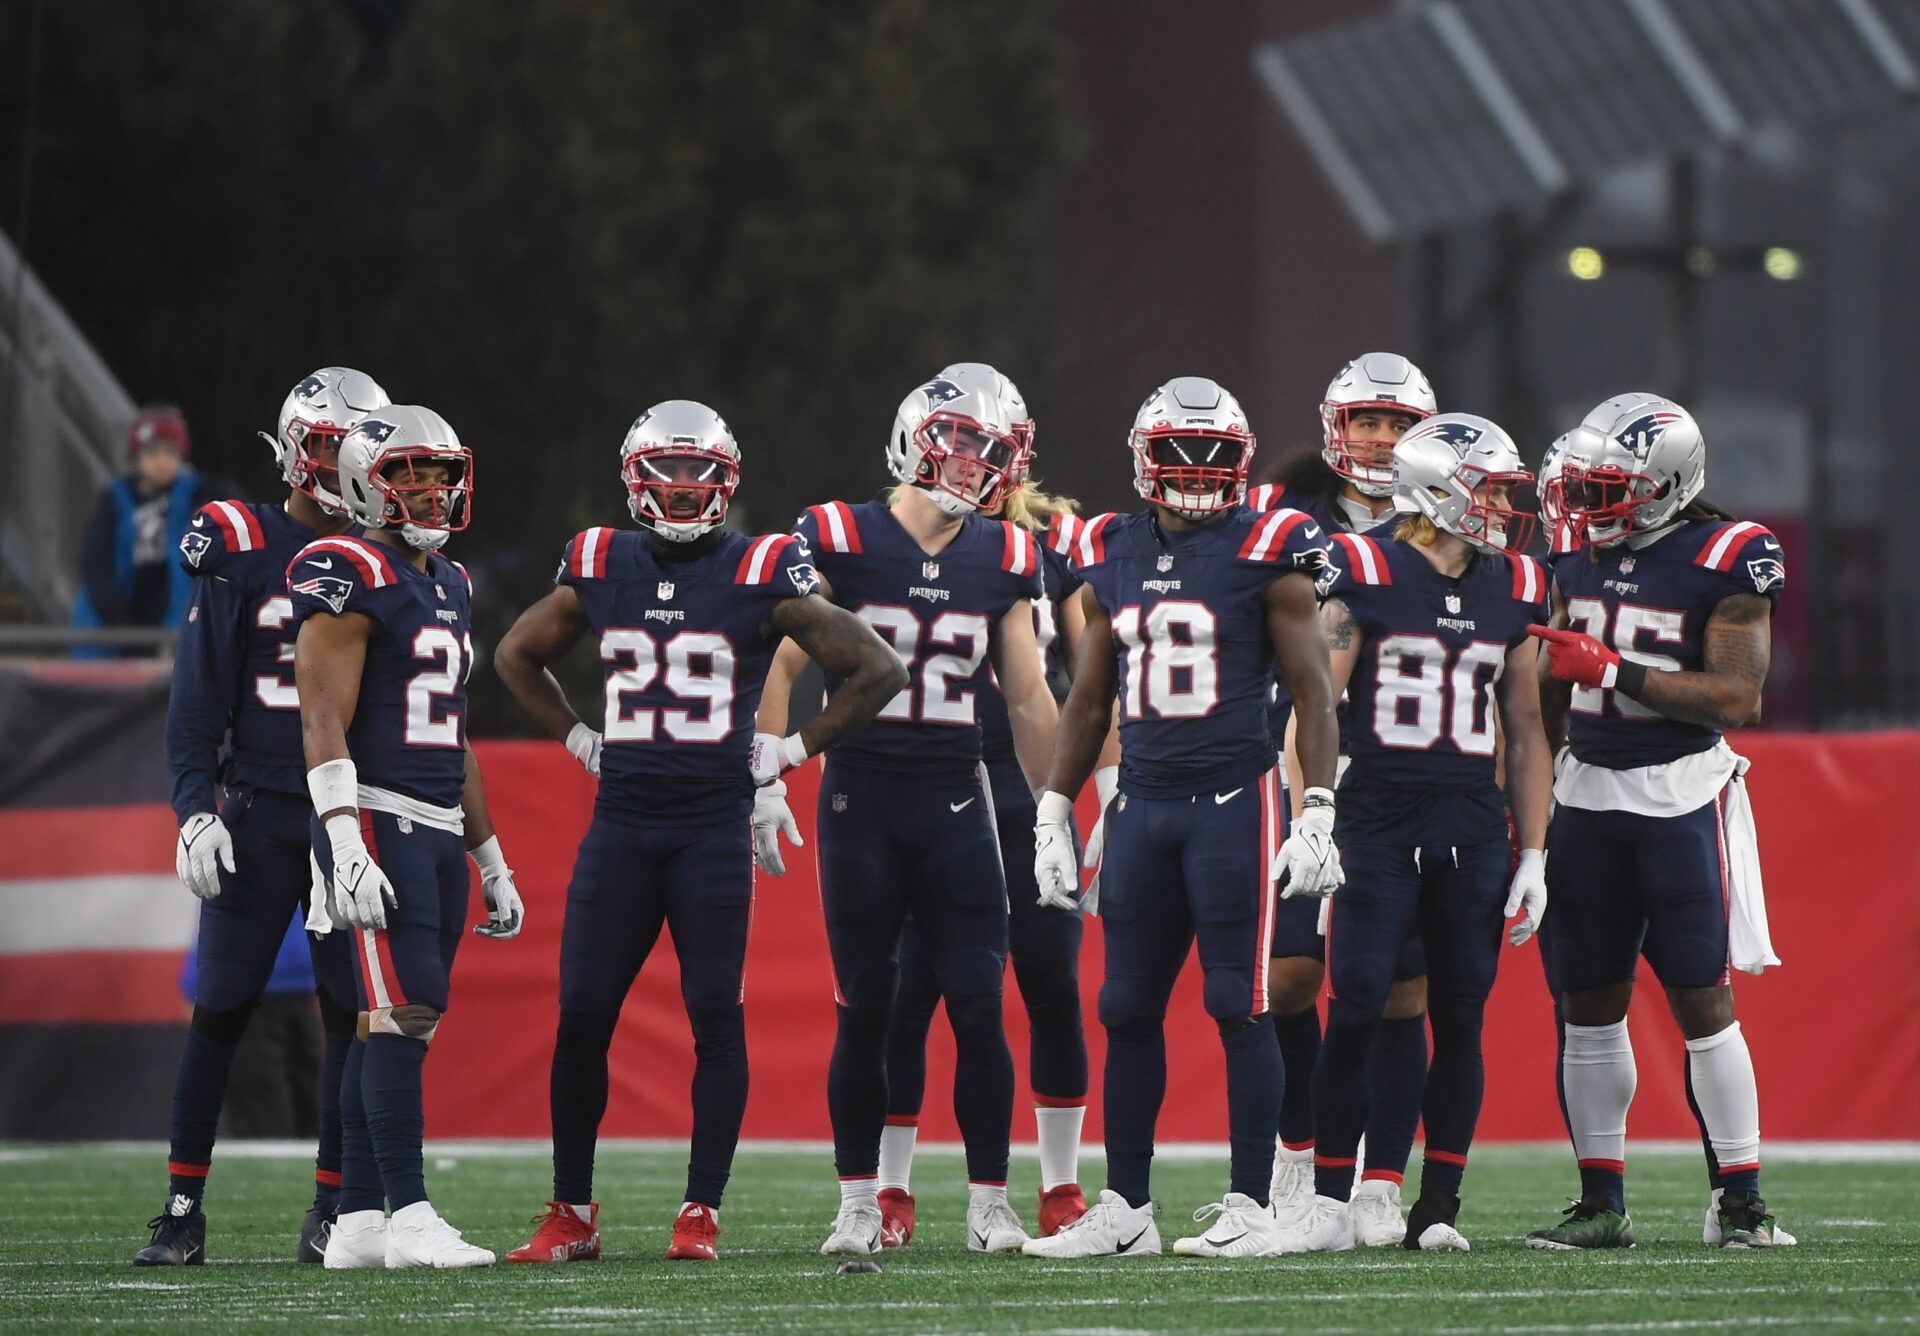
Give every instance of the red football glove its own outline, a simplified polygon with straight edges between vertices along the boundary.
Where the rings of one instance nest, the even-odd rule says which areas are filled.
[[[1617,684],[1621,656],[1593,636],[1569,630],[1531,624],[1528,632],[1545,642],[1552,676],[1556,679],[1595,688],[1612,688]]]

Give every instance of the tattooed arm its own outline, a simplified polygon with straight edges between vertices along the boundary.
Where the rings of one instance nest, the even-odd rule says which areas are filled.
[[[1772,603],[1758,594],[1734,593],[1720,601],[1709,618],[1705,630],[1704,663],[1702,672],[1644,669],[1642,674],[1628,671],[1629,660],[1623,660],[1617,688],[1666,717],[1726,729],[1750,726],[1760,721],[1762,689],[1770,664]]]
[[[1335,709],[1341,691],[1332,684],[1329,663],[1329,641],[1312,583],[1301,573],[1292,572],[1272,581],[1264,594],[1269,636],[1294,705],[1289,731],[1296,735],[1304,792],[1306,787],[1333,788],[1336,781],[1339,738]],[[1358,636],[1346,633],[1357,646]],[[1326,606],[1342,606],[1335,599]]]
[[[815,594],[781,601],[768,619],[771,630],[787,637],[833,677],[839,679],[841,685],[818,715],[799,731],[809,756],[817,755],[869,721],[909,684],[906,667],[888,644],[860,618]],[[761,720],[764,728],[768,714],[763,710]],[[780,711],[784,725],[784,699]]]

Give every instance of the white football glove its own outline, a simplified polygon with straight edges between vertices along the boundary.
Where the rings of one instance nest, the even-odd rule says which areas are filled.
[[[481,875],[483,901],[488,912],[488,922],[474,925],[473,931],[477,935],[497,940],[511,939],[520,932],[524,917],[523,903],[514,881],[512,871],[505,863],[496,835],[469,852]]]
[[[809,758],[805,745],[798,733],[789,735],[784,738],[772,734],[756,732],[750,746],[748,761],[751,776],[756,787],[772,783],[786,772],[805,762]]]
[[[1518,915],[1508,934],[1510,944],[1520,946],[1536,933],[1544,913],[1548,897],[1544,871],[1545,852],[1537,849],[1522,849],[1510,887],[1510,892],[1504,908],[1504,916],[1511,919]]]
[[[1290,833],[1281,847],[1275,867],[1275,880],[1280,883],[1282,898],[1300,896],[1326,897],[1344,882],[1344,874],[1333,838],[1335,819],[1334,795],[1324,788],[1315,787],[1305,790],[1302,813],[1293,823]]]
[[[601,770],[603,735],[582,721],[573,726],[565,742],[566,749],[580,762],[589,775],[599,777]]]
[[[386,905],[398,906],[396,893],[385,873],[375,862],[365,844],[356,812],[333,816],[326,825],[332,852],[332,885],[334,914],[352,927],[364,929],[383,929],[386,925]]]
[[[1117,765],[1097,768],[1093,776],[1096,792],[1099,814],[1087,840],[1081,861],[1082,868],[1098,870],[1104,852],[1105,826],[1110,805],[1117,791]]]
[[[1073,802],[1065,795],[1049,790],[1040,795],[1036,815],[1034,868],[1040,906],[1072,911],[1079,907],[1079,862],[1074,853]]]
[[[222,867],[231,874],[237,870],[231,836],[218,814],[198,813],[191,816],[180,827],[176,851],[176,873],[184,885],[201,900],[211,900],[222,893],[217,870]]]
[[[755,791],[752,817],[753,859],[755,866],[773,876],[783,876],[786,870],[779,838],[783,833],[796,848],[805,846],[798,825],[785,799],[787,790],[783,781],[776,779]]]

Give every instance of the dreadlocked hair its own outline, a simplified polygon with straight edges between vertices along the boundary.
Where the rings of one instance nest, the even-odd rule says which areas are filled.
[[[1702,498],[1697,498],[1682,509],[1678,517],[1680,521],[1733,521],[1735,517],[1718,506]]]
[[[1060,514],[1070,514],[1079,511],[1080,503],[1075,499],[1043,491],[1029,480],[1024,480],[1007,495],[1000,511],[1002,517],[1031,531],[1043,531],[1048,528],[1053,517]]]
[[[1326,462],[1320,446],[1305,445],[1297,448],[1281,458],[1268,480],[1281,485],[1287,493],[1303,497],[1316,498],[1328,505],[1341,494],[1344,481]]]

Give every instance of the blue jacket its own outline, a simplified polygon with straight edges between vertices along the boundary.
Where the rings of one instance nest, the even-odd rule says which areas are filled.
[[[86,535],[83,553],[83,583],[73,611],[73,626],[86,628],[125,624],[125,609],[134,592],[134,516],[138,501],[131,476],[114,479],[105,489]],[[207,492],[207,481],[193,469],[185,467],[171,486],[168,507],[168,536],[165,550],[171,555]],[[191,596],[191,578],[169,559],[169,598],[163,626],[175,629],[182,624]],[[72,654],[78,658],[114,658],[115,651],[102,647],[76,647]]]

